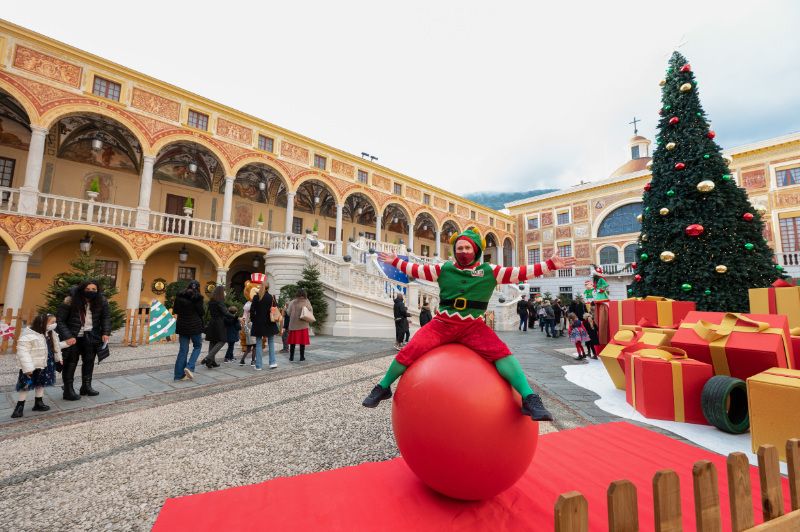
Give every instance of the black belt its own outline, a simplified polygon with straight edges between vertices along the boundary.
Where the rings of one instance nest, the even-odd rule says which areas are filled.
[[[468,309],[477,310],[486,310],[488,307],[488,302],[482,301],[473,301],[462,298],[457,298],[453,299],[444,299],[440,300],[440,306],[445,306],[450,307],[456,310],[464,310]]]

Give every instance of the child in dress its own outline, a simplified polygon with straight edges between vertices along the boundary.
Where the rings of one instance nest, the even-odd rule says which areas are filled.
[[[577,318],[576,314],[571,312],[568,316],[569,323],[568,328],[568,333],[570,340],[575,344],[577,352],[577,360],[581,360],[585,358],[586,354],[583,347],[583,342],[589,342],[589,336],[581,321]]]
[[[234,347],[239,338],[239,332],[242,328],[238,316],[238,310],[236,306],[231,306],[227,309],[233,316],[233,318],[226,318],[225,321],[227,339],[227,350],[224,359],[224,363],[229,363],[234,361]]]
[[[47,411],[51,408],[43,403],[44,386],[52,386],[55,382],[55,370],[61,371],[62,363],[61,349],[66,347],[66,342],[60,342],[56,330],[56,317],[51,314],[42,313],[36,316],[29,327],[24,328],[17,342],[17,358],[20,368],[16,389],[18,393],[18,400],[11,417],[16,418],[22,417],[25,402],[29,391],[32,387],[35,392],[35,403],[32,411]]]

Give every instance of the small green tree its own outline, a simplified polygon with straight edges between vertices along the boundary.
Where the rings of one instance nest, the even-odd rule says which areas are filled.
[[[112,330],[120,329],[124,322],[124,312],[116,301],[112,299],[118,292],[116,286],[112,285],[112,279],[102,273],[98,265],[96,255],[83,253],[79,253],[76,258],[70,261],[71,270],[55,276],[45,292],[46,303],[42,306],[38,307],[37,311],[54,314],[70,293],[70,289],[87,280],[93,280],[98,282],[102,291],[109,302],[111,316]]]
[[[260,212],[258,218],[258,222],[263,224],[264,223],[264,219],[263,212]]]
[[[187,197],[184,204],[184,208],[193,208],[193,202],[192,198]]]
[[[302,279],[297,283],[297,287],[305,290],[310,303],[313,309],[314,316],[316,320],[312,325],[315,332],[318,334],[327,317],[328,306],[324,296],[322,283],[319,279],[320,273],[316,266],[308,264],[303,270],[302,275]]]
[[[286,304],[294,298],[298,287],[294,284],[289,284],[282,287],[279,294],[278,303],[279,307],[283,308]]]
[[[314,232],[318,232],[318,222],[316,219],[313,225],[312,231]]]
[[[100,186],[99,179],[95,177],[91,182],[89,187],[89,191],[99,193],[100,191]]]

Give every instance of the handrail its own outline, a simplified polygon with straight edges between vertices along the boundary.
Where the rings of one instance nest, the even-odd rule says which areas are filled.
[[[130,228],[135,226],[136,218],[136,208],[127,207],[78,198],[73,198],[43,193],[39,193],[38,198],[36,214],[42,217],[116,227]]]

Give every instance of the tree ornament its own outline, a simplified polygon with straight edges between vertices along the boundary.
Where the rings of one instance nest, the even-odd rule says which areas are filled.
[[[674,116],[669,119],[669,124],[671,125],[675,125],[679,123],[679,118],[676,116]]]
[[[680,67],[680,72],[690,72],[691,70],[691,65],[688,63],[687,63]]]
[[[762,217],[766,214],[767,210],[766,206],[762,204],[759,204],[754,206],[754,208],[758,214],[762,216]]]
[[[706,134],[707,138],[712,139],[714,139],[716,135],[714,131],[712,130]]]
[[[631,265],[632,268],[635,269],[638,267],[638,263],[636,262],[632,262]]]
[[[666,79],[661,79],[659,82],[659,86],[662,87],[664,87],[666,84]]]
[[[718,273],[722,274],[726,273],[728,269],[727,266],[723,265],[720,264],[715,267],[715,271]]]
[[[688,292],[692,290],[692,285],[688,283],[685,283],[681,285],[681,289],[685,292]]]
[[[640,237],[641,241],[646,242],[647,242],[649,237],[648,236],[646,233],[642,233]]]
[[[746,250],[751,251],[754,249],[754,244],[747,242],[749,243],[745,243],[744,246]]]
[[[640,282],[642,280],[642,276],[638,274],[637,273],[634,277],[634,279],[635,281]]]
[[[670,251],[664,251],[659,256],[660,260],[666,263],[669,263],[675,260],[675,256],[676,257],[674,253]]]
[[[703,158],[706,160],[710,159],[710,154],[705,154],[704,153]]]
[[[636,217],[636,219],[638,223],[642,223],[642,214],[638,214]]]
[[[674,142],[670,142],[665,145],[667,150],[671,151],[676,147],[676,143]]]
[[[665,107],[664,105],[664,110],[668,110],[667,111],[671,110],[671,105],[666,105]]]
[[[668,197],[672,197],[675,196],[675,191],[673,190],[668,190],[666,193],[666,194]]]
[[[666,216],[669,215],[670,211],[668,208],[664,207],[659,210],[659,214],[662,216]]]
[[[652,170],[653,163],[651,162],[653,161],[648,161],[645,166],[646,169],[648,170]]]
[[[679,170],[684,170],[686,166],[685,163],[681,162],[679,162],[674,165],[675,170],[681,171]]]
[[[632,289],[628,289],[627,292],[627,293],[630,297],[633,293],[633,290]]]
[[[649,212],[650,208],[649,206],[648,206],[644,208],[644,212],[647,213]]]
[[[783,265],[777,264],[775,265],[775,269],[779,271],[783,271],[784,269]]]
[[[644,185],[644,190],[646,191],[650,191],[651,189],[651,183],[649,182]]]
[[[640,254],[640,259],[643,261],[645,261],[649,259],[649,255],[645,252],[644,252]]]
[[[690,224],[685,229],[685,235],[692,237],[698,237],[704,233],[704,227],[699,224]]]
[[[680,92],[684,93],[688,92],[692,90],[692,84],[690,83],[684,83],[679,87]]]
[[[722,179],[726,181],[730,181],[732,179],[732,175],[730,174],[723,174]]]
[[[748,222],[753,220],[754,216],[752,213],[748,212],[747,212],[743,214],[743,219]]]
[[[706,296],[710,296],[712,292],[710,289],[705,289],[704,293]]]
[[[706,193],[710,192],[714,190],[716,185],[713,181],[709,180],[704,180],[697,184],[696,188],[699,192]]]
[[[702,117],[702,113],[700,112],[696,112],[696,116],[698,117]]]

